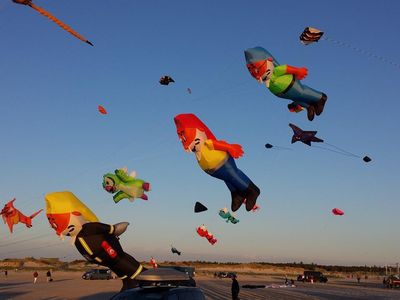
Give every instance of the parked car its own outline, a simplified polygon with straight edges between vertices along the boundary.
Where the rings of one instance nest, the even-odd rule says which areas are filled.
[[[226,277],[229,278],[233,278],[237,276],[235,272],[228,272]]]
[[[214,272],[214,277],[223,278],[227,278],[227,273],[225,272],[216,272],[215,274]]]
[[[82,279],[89,280],[103,279],[106,280],[112,279],[112,274],[110,269],[92,269],[86,272],[82,275]]]
[[[329,279],[320,272],[314,271],[304,271],[303,275],[299,275],[297,278],[297,281],[310,282],[311,282],[311,279],[314,282],[321,282],[326,283],[328,280]]]
[[[201,289],[192,286],[194,279],[187,274],[173,269],[164,268],[160,269],[153,269],[142,272],[137,278],[139,287],[127,290],[114,295],[110,300],[180,300],[205,300],[205,297]]]
[[[400,287],[400,276],[399,274],[397,275],[391,275],[384,279],[383,283],[385,284],[387,288],[391,288]]]

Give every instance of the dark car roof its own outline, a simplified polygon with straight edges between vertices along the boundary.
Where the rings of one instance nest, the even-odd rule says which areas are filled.
[[[139,281],[147,281],[145,282],[153,281],[157,282],[170,281],[181,281],[190,280],[190,278],[186,273],[173,269],[164,268],[160,269],[150,269],[143,272],[138,276],[135,278]]]

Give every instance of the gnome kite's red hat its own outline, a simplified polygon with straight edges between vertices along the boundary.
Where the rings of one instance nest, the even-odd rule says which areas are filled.
[[[212,140],[216,140],[216,138],[210,130],[196,115],[192,114],[180,114],[174,117],[174,121],[177,129],[177,133],[181,140],[186,150],[189,145],[194,139],[195,133],[194,134],[195,129],[201,130],[206,133],[207,138]]]

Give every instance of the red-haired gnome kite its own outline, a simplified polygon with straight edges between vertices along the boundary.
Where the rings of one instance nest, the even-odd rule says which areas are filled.
[[[119,241],[119,236],[125,232],[129,223],[125,222],[119,223],[112,225],[99,222],[95,214],[70,191],[49,193],[45,196],[47,217],[50,225],[60,237],[67,236],[72,237],[72,242],[83,257],[90,262],[110,268],[123,282],[122,290],[130,289],[137,286],[136,276],[146,269],[134,258],[123,250]]]
[[[232,211],[237,211],[240,207],[246,198],[246,210],[251,211],[255,204],[260,193],[259,189],[236,165],[234,159],[243,155],[243,151],[241,146],[237,144],[230,144],[224,141],[217,139],[207,126],[194,114],[179,114],[174,119],[178,135],[186,151],[195,153],[196,158],[200,167],[208,174],[216,178],[223,180],[231,192],[231,207]]]

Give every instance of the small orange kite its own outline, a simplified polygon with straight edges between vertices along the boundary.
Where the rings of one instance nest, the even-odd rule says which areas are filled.
[[[100,105],[98,105],[98,110],[101,114],[106,115],[107,113],[106,109],[102,106]]]

